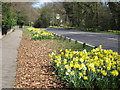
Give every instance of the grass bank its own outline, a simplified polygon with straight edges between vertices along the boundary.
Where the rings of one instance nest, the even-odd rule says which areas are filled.
[[[53,47],[55,44],[56,49],[55,47],[56,50],[65,49],[79,50],[82,50],[87,49],[85,50],[90,51],[94,48],[87,45],[83,46],[83,44],[70,40],[66,38],[66,39],[62,37],[55,36],[55,39],[52,39],[48,40],[50,39],[46,40],[48,39],[45,40],[46,42],[51,41],[53,42]],[[29,31],[24,29],[23,32],[23,36],[27,36],[26,35],[30,38],[32,33]],[[48,45],[47,45],[47,47],[52,47]]]

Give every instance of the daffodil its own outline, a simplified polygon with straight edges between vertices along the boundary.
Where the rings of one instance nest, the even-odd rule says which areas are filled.
[[[102,49],[102,45],[100,45],[99,48]]]
[[[84,75],[82,73],[78,73],[80,74],[78,75],[82,77]]]
[[[117,70],[120,71],[120,67],[117,67]]]
[[[70,66],[69,65],[65,65],[65,69],[70,69]]]
[[[84,62],[84,59],[82,58],[81,57],[79,61],[81,62]]]
[[[67,64],[67,59],[64,59],[64,60],[63,64]]]
[[[101,72],[105,77],[107,74],[108,73],[104,70],[102,70]]]
[[[56,63],[59,61],[55,60],[53,61]]]
[[[86,76],[83,77],[84,80],[88,80],[88,77]]]
[[[54,66],[61,75],[61,77],[65,75],[66,75],[65,78],[66,79],[70,80],[70,83],[72,79],[73,80],[72,82],[78,83],[77,80],[75,82],[75,78],[80,79],[84,82],[81,83],[87,82],[85,81],[89,79],[92,80],[97,80],[93,78],[97,78],[98,82],[100,81],[98,80],[103,80],[107,78],[114,78],[118,76],[119,76],[120,66],[120,55],[117,55],[119,54],[112,51],[113,50],[108,50],[102,49],[102,46],[99,46],[101,47],[91,50],[91,52],[83,51],[73,51],[69,49],[62,50],[58,51],[61,53],[55,52],[53,53],[55,54],[51,54],[50,57]],[[115,77],[110,77],[113,76]],[[62,61],[62,65],[61,63]],[[89,84],[89,81],[88,82]]]
[[[55,72],[52,72],[52,74],[55,74]]]
[[[120,73],[116,70],[114,70],[110,73],[114,76],[118,76],[119,74]]]

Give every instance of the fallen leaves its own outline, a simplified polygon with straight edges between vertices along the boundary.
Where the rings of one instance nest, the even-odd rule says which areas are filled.
[[[51,65],[48,55],[52,50],[51,48],[48,48],[45,46],[52,45],[54,44],[51,44],[51,40],[45,41],[47,40],[37,41],[33,41],[26,38],[23,38],[21,41],[20,46],[18,50],[17,65],[16,75],[15,80],[14,88],[63,88],[63,86],[60,80],[58,79],[57,79],[56,75],[52,75],[51,73],[53,72],[53,67]]]

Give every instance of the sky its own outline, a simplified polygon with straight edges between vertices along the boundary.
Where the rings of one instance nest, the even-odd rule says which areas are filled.
[[[34,3],[32,6],[36,8],[41,8],[42,6],[43,4],[44,6],[44,3],[56,1],[57,0],[39,0],[39,2]]]
[[[63,0],[39,0],[39,2],[34,3],[32,6],[35,8],[42,8],[43,5],[48,2],[56,2],[54,1],[58,2]],[[111,0],[100,0],[104,3],[103,4],[106,2],[107,2]],[[120,0],[115,0],[118,2],[120,2]],[[96,0],[96,1],[97,1],[98,0]]]

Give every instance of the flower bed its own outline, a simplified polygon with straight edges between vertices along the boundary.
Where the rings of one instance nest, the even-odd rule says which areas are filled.
[[[118,30],[108,30],[108,32],[110,32],[120,34],[120,31]]]
[[[62,79],[69,83],[69,84],[75,88],[110,88],[120,88],[119,80],[120,66],[120,55],[116,52],[111,51],[113,50],[103,50],[101,44],[100,47],[95,49],[91,50],[91,52],[87,52],[86,50],[80,51],[73,51],[70,49],[61,50],[58,52],[54,51],[50,56],[51,62],[56,71],[55,71],[58,76]]]
[[[27,29],[32,32],[32,38],[30,39],[35,40],[48,39],[54,39],[55,38],[53,34],[49,32],[45,31],[45,29],[42,29],[30,27],[28,28]]]

